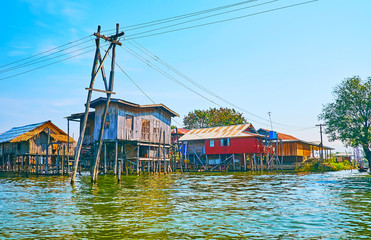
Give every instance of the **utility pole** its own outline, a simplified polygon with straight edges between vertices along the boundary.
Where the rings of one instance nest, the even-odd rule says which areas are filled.
[[[268,112],[269,118],[270,119],[271,131],[273,131],[273,127],[271,117],[271,112]]]
[[[116,34],[109,37],[105,36],[100,33],[101,28],[99,25],[97,32],[93,34],[96,36],[96,49],[89,88],[85,88],[88,92],[87,100],[85,106],[85,112],[83,120],[81,126],[81,130],[75,152],[75,156],[74,169],[71,180],[71,184],[74,184],[78,166],[81,150],[86,128],[91,100],[92,93],[93,91],[107,93],[107,99],[104,111],[101,122],[101,128],[99,134],[99,139],[94,168],[92,175],[92,182],[96,182],[98,172],[100,153],[101,151],[104,125],[110,100],[112,94],[116,94],[113,91],[114,74],[115,56],[115,49],[116,45],[122,45],[117,39],[125,34],[123,32],[119,33],[119,24],[116,24]],[[108,86],[107,83],[103,64],[107,57],[112,48],[112,56],[111,69],[109,81]],[[102,76],[105,88],[105,90],[94,89],[94,83],[100,71],[101,71]],[[102,60],[100,50],[100,39],[110,42],[110,44]]]
[[[320,128],[320,136],[321,140],[320,147],[320,159],[323,160],[323,142],[322,131],[322,127],[326,125],[324,124],[318,124],[314,126],[319,126]]]

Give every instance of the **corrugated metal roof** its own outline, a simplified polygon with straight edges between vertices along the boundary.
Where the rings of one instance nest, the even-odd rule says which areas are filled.
[[[191,130],[189,130],[182,128],[177,128],[178,132],[179,135],[183,135],[190,131]],[[172,129],[171,132],[171,134],[176,134],[176,133],[175,129]]]
[[[191,130],[179,139],[181,141],[197,140],[212,139],[226,138],[249,137],[261,137],[261,135],[255,133],[249,132],[249,128],[256,129],[250,124],[242,124],[240,125],[223,126],[219,127],[207,128],[195,129]]]
[[[8,142],[17,137],[21,136],[21,135],[30,131],[42,125],[49,121],[44,121],[46,122],[37,123],[19,127],[15,127],[4,133],[0,135],[0,143],[7,142]]]

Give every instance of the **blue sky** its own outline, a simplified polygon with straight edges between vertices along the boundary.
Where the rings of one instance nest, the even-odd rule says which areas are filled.
[[[371,64],[371,30],[371,2],[367,0],[321,0],[312,3],[253,16],[237,20],[138,39],[136,41],[165,61],[211,91],[255,115],[268,119],[268,112],[272,112],[273,128],[308,141],[319,140],[319,130],[313,126],[318,123],[317,117],[324,104],[332,100],[331,90],[345,78],[358,75],[364,78],[371,75],[369,71]],[[239,1],[203,0],[112,1],[108,4],[101,1],[61,1],[34,0],[14,1],[3,1],[0,11],[3,24],[2,28],[0,65],[10,63],[89,35],[96,31],[97,25],[101,25],[103,30],[113,29],[118,22],[122,27],[235,3]],[[50,120],[66,131],[65,116],[83,111],[90,77],[94,51],[90,53],[18,76],[0,81],[0,133],[13,127]],[[195,109],[204,109],[218,106],[166,78],[121,48],[117,48],[117,62],[146,93],[157,103],[163,103],[183,116]],[[114,91],[118,93],[114,97],[142,104],[152,103],[116,68]],[[260,6],[190,23],[186,26],[250,14],[302,2],[298,0],[280,0]],[[257,127],[269,128],[269,122],[244,113],[245,117]],[[231,106],[201,91],[181,78],[176,77],[193,89],[223,106]],[[42,65],[42,64],[0,73],[0,79]],[[342,143],[328,143],[325,137],[325,143],[343,152]],[[76,140],[78,133],[78,126],[75,122],[71,127]],[[123,45],[135,49],[127,41],[123,40]],[[125,32],[129,37],[140,30]],[[248,4],[253,5],[271,1],[259,1]],[[172,74],[169,68],[163,68],[166,73]],[[94,43],[87,43],[78,47],[90,46]],[[99,77],[97,88],[102,86]],[[177,118],[177,122],[182,123],[182,118]]]

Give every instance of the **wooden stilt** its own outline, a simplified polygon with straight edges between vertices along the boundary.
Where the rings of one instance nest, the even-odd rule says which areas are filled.
[[[115,154],[114,165],[115,163],[114,168],[114,173],[115,175],[117,171],[118,157],[118,141],[116,138],[115,143]]]
[[[246,155],[247,154],[243,153],[243,161],[244,167],[244,171],[247,171],[246,159]]]
[[[39,156],[40,155],[36,154],[36,174],[40,173],[39,172]]]
[[[104,172],[106,175],[107,171],[107,143],[104,143]]]
[[[118,178],[118,184],[121,180],[121,172],[122,166],[121,162],[123,161],[119,160],[121,161],[118,161],[118,174],[117,172]]]
[[[138,143],[137,147],[136,162],[137,166],[136,167],[137,176],[138,175],[140,174],[139,161],[139,156],[140,146]]]

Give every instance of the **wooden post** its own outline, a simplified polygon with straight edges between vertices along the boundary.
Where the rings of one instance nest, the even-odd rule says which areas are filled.
[[[60,162],[60,145],[58,145],[57,152],[56,167],[56,173],[59,173],[60,171],[60,166],[59,168]]]
[[[39,170],[39,156],[40,155],[36,154],[36,174],[38,174]]]
[[[103,68],[103,63],[112,47],[115,47],[115,44],[111,43],[104,56],[102,61],[100,58],[100,31],[101,27],[99,25],[98,28],[96,42],[96,50],[93,65],[90,84],[88,89],[88,93],[87,100],[85,106],[85,112],[83,121],[81,124],[81,130],[78,142],[76,148],[74,160],[75,160],[74,167],[74,171],[71,180],[71,184],[74,184],[75,179],[79,160],[83,141],[85,133],[88,116],[90,107],[91,99],[94,83],[99,71]],[[113,86],[112,82],[110,81],[110,92],[112,92],[111,89]],[[111,94],[107,94],[107,104],[108,102]],[[94,176],[95,170],[92,176],[92,180],[95,180],[95,174]],[[116,34],[114,39],[112,40],[117,40],[118,35]],[[99,66],[97,70],[98,60],[101,61]],[[113,51],[113,61],[115,54]],[[113,81],[113,76],[109,79]],[[115,27],[118,29],[118,26]],[[99,153],[98,156],[99,158]]]
[[[106,175],[107,171],[107,143],[104,143],[104,172]]]
[[[2,171],[5,171],[5,146],[4,148],[5,143],[3,143],[2,146]]]
[[[246,155],[247,154],[243,153],[243,157],[244,167],[244,171],[247,171],[246,160]]]
[[[206,170],[207,172],[209,168],[208,165],[208,155],[205,154],[206,164]]]
[[[63,155],[61,163],[61,174],[63,177],[64,171],[64,162],[66,155],[65,157],[66,149],[65,145],[63,145]]]
[[[232,156],[233,165],[234,171],[236,171],[235,160],[234,153]]]
[[[260,166],[261,164],[260,168],[261,166],[261,171],[263,171],[263,161],[262,156],[264,155],[260,154]]]
[[[176,127],[176,132],[177,144],[177,148],[179,157],[179,161],[182,174],[183,172],[183,167],[182,158],[183,158],[180,150],[179,137],[178,133],[178,129]]]
[[[165,131],[163,131],[163,157],[164,165],[163,163],[164,169],[164,174],[168,173],[167,172],[166,166],[167,166],[166,158],[166,154],[165,141]]]
[[[116,138],[115,143],[115,154],[114,165],[115,163],[114,167],[114,171],[115,173],[113,174],[116,174],[118,161],[118,141]]]
[[[121,161],[122,163],[121,159],[118,163],[118,175],[117,173],[118,177],[118,184],[121,180],[121,173],[122,165]]]
[[[47,144],[46,153],[45,168],[45,174],[49,173],[48,172],[48,166],[49,152],[50,136],[50,130],[48,127],[47,136],[48,136],[47,139]]]
[[[114,77],[115,61],[115,52],[116,44],[112,43],[111,42],[112,48],[112,55],[111,68],[109,84],[109,90],[105,92],[107,93],[107,98],[106,103],[102,117],[101,128],[99,134],[98,147],[97,154],[94,167],[94,172],[92,176],[92,182],[96,182],[98,174],[99,167],[100,155],[102,143],[104,127],[105,122],[108,110],[112,92],[113,90]],[[118,38],[119,24],[116,24],[116,37],[112,37],[114,42]]]
[[[139,154],[140,146],[138,142],[137,149],[136,159],[136,163],[137,167],[136,165],[137,175],[141,174],[140,173],[139,162]]]

